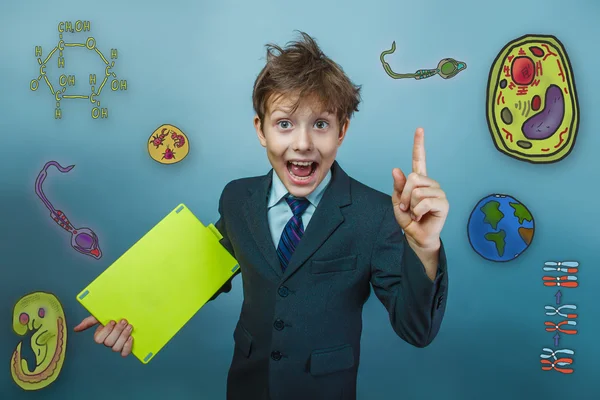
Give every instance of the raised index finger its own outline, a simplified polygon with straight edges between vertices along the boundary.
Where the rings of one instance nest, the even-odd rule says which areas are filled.
[[[414,139],[413,156],[412,170],[416,173],[427,177],[426,164],[426,159],[424,143],[424,131],[422,128],[418,128],[415,133]]]

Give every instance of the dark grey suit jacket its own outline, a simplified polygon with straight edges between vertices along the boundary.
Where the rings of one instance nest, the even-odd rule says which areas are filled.
[[[239,262],[243,286],[243,301],[240,317],[233,334],[235,347],[227,382],[227,400],[355,400],[359,361],[363,306],[370,294],[370,285],[389,313],[390,322],[398,336],[414,346],[423,347],[431,343],[439,331],[445,310],[448,278],[445,252],[442,244],[437,277],[433,283],[426,275],[423,265],[409,246],[395,219],[390,196],[370,188],[350,178],[335,161],[332,167],[332,178],[287,268],[283,274],[269,231],[267,216],[267,202],[273,169],[265,176],[238,179],[226,184],[219,202],[220,218],[216,226],[223,236],[221,243]],[[232,289],[230,280],[213,298]]]

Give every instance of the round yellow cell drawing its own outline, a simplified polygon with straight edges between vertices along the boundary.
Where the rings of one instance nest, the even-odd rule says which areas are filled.
[[[28,360],[22,357],[22,348],[23,342],[19,342],[11,357],[10,366],[11,374],[16,384],[25,390],[39,390],[51,384],[58,378],[64,362],[67,343],[67,333],[65,316],[62,306],[57,297],[52,294],[44,292],[35,292],[26,295],[18,300],[13,309],[13,329],[17,335],[24,336],[29,332],[33,332],[29,344],[34,357],[30,361],[28,366]]]
[[[579,108],[572,67],[564,47],[556,37],[549,35],[525,35],[507,43],[497,56],[490,70],[487,91],[487,121],[494,144],[499,151],[518,160],[534,163],[552,163],[562,160],[572,151],[576,140],[579,122]]]
[[[186,135],[178,128],[173,125],[165,124],[157,128],[152,134],[148,140],[148,153],[152,159],[162,164],[174,164],[183,160],[189,154],[189,141]]]

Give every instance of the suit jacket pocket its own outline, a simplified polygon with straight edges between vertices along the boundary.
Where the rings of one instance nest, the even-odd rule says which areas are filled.
[[[355,362],[353,349],[350,344],[346,344],[340,346],[324,349],[316,350],[311,353],[310,360],[310,373],[314,376],[324,375],[348,369],[353,367]]]
[[[357,255],[352,255],[350,256],[328,260],[311,260],[310,272],[313,274],[330,273],[334,272],[351,271],[357,269]]]
[[[251,351],[253,338],[251,334],[245,329],[241,323],[238,323],[234,331],[234,340],[235,344],[244,355],[244,356],[249,357]]]

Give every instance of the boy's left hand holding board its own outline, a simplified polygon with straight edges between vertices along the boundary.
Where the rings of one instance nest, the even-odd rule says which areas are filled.
[[[424,140],[424,132],[422,128],[418,128],[415,133],[412,160],[412,172],[407,176],[398,168],[393,169],[394,188],[392,198],[396,220],[405,234],[408,243],[422,261],[429,277],[433,280],[437,271],[437,263],[441,244],[440,235],[449,211],[449,204],[444,192],[436,181],[427,176]]]

